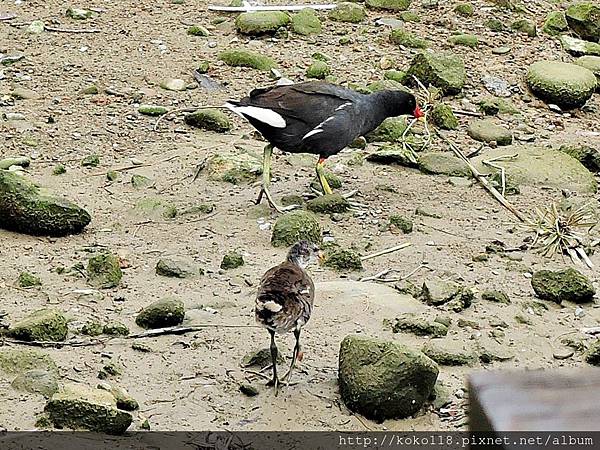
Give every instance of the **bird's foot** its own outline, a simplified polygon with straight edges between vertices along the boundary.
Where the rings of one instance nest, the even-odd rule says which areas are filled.
[[[277,204],[273,199],[269,192],[262,187],[255,204],[259,205],[262,200],[263,195],[265,195],[270,206],[274,209],[279,213],[283,213],[297,209],[302,207],[299,205],[289,205],[284,207]]]
[[[266,386],[269,387],[274,387],[275,392],[275,396],[277,396],[279,391],[280,382],[279,378],[275,377],[268,382],[267,382]]]

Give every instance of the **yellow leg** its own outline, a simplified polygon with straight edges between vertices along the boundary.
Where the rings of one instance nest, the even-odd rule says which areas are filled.
[[[281,213],[299,207],[298,205],[291,205],[287,207],[282,207],[276,204],[272,197],[270,192],[271,170],[271,159],[273,150],[273,146],[271,144],[267,144],[264,149],[263,158],[262,187],[258,198],[256,203],[258,204],[262,198],[263,192],[266,197],[269,204],[277,211]]]
[[[320,158],[317,163],[316,168],[317,175],[318,177],[323,190],[324,194],[332,194],[333,192],[328,183],[325,176],[324,169],[324,163],[325,159],[324,158]]]

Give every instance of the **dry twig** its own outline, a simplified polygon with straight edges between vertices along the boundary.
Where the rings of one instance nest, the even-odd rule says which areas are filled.
[[[397,251],[401,250],[408,247],[412,245],[412,244],[408,242],[386,249],[382,250],[378,252],[365,256],[361,257],[361,261],[364,261],[377,257]]]

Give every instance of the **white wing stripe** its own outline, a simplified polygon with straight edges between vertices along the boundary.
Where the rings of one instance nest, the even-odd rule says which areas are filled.
[[[312,130],[303,136],[302,140],[303,140],[311,136],[324,131],[323,126],[328,122],[335,119],[335,116],[331,116],[319,124]]]
[[[287,125],[285,120],[281,115],[274,111],[269,109],[252,106],[237,106],[230,103],[225,103],[223,106],[235,113],[243,117],[246,115],[262,122],[276,128],[285,128]]]
[[[352,105],[352,102],[348,102],[346,103],[345,103],[341,105],[338,108],[337,107],[335,111],[338,111],[345,108],[346,107]]]

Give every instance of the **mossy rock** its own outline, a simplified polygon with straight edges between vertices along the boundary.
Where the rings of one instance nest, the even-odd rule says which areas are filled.
[[[479,44],[479,39],[477,36],[470,34],[456,34],[458,35],[453,35],[448,38],[448,42],[453,45],[458,45],[470,47],[475,49]]]
[[[448,331],[448,326],[442,323],[434,321],[431,321],[423,317],[419,317],[408,314],[401,317],[396,318],[392,325],[392,330],[394,333],[407,332],[420,336],[442,337],[447,335]]]
[[[307,69],[305,74],[307,78],[320,79],[325,79],[331,73],[331,69],[326,62],[316,60]]]
[[[138,112],[141,114],[151,116],[160,116],[166,114],[169,110],[169,108],[163,106],[147,104],[143,104],[138,107]]]
[[[55,428],[67,428],[75,430],[85,430],[116,435],[123,434],[132,423],[132,415],[116,408],[116,401],[113,395],[106,391],[89,387],[82,384],[69,383],[63,386],[61,390],[52,396],[46,405],[44,411]]]
[[[412,33],[405,30],[401,28],[397,28],[391,31],[390,37],[390,41],[396,44],[411,48],[415,48],[422,49],[426,48],[430,45],[428,41],[417,36]]]
[[[566,19],[570,28],[574,30],[582,39],[594,42],[600,42],[600,4],[589,2],[581,2],[570,5],[566,11]]]
[[[325,214],[340,213],[346,212],[350,207],[348,200],[340,194],[333,193],[320,196],[310,200],[306,204],[308,210],[317,213]]]
[[[388,79],[380,80],[369,84],[366,89],[366,93],[372,93],[381,91],[386,90],[398,90],[407,92],[411,92],[409,88],[394,80]]]
[[[59,390],[59,380],[57,372],[35,369],[33,369],[18,375],[11,383],[12,387],[17,390],[36,394],[40,394],[46,397],[50,397]]]
[[[134,188],[139,190],[144,189],[150,187],[154,185],[154,181],[150,178],[140,174],[133,174],[131,177],[131,184]]]
[[[458,14],[464,17],[470,17],[474,15],[474,8],[472,4],[468,3],[459,3],[459,4],[455,6],[454,11]]]
[[[142,328],[153,329],[180,325],[183,321],[185,314],[185,307],[183,301],[172,297],[167,297],[152,303],[143,309],[136,318],[136,324]]]
[[[52,358],[48,355],[40,351],[32,349],[18,349],[6,348],[0,350],[0,372],[10,375],[18,375],[31,370],[41,370],[58,374],[58,367]]]
[[[99,166],[100,162],[100,158],[99,155],[93,154],[85,157],[81,162],[81,166],[84,167],[95,167]]]
[[[322,243],[322,229],[316,216],[312,213],[305,211],[293,211],[280,216],[275,223],[272,234],[271,243],[274,247],[290,246],[301,240],[307,240],[318,245]]]
[[[290,18],[287,13],[280,11],[260,11],[256,12],[247,12],[239,14],[235,21],[236,28],[240,33],[250,35],[257,35],[270,33],[274,33],[281,27],[285,26],[290,22]]]
[[[564,32],[568,29],[568,24],[564,12],[560,11],[552,11],[547,14],[545,21],[542,28],[542,31],[550,35],[555,36],[559,35]]]
[[[581,162],[582,165],[592,172],[600,172],[600,150],[584,144],[565,144],[558,149],[575,159]]]
[[[208,29],[203,26],[199,25],[191,25],[187,30],[187,34],[193,36],[206,37],[210,36],[210,31],[209,33]]]
[[[418,158],[418,166],[421,171],[428,174],[435,174],[462,177],[471,177],[472,174],[467,164],[453,154],[448,152],[426,152],[420,154]]]
[[[411,233],[413,230],[413,221],[408,218],[404,216],[398,214],[394,214],[389,217],[389,226],[401,231],[402,233],[407,234]]]
[[[537,35],[537,31],[535,22],[527,19],[520,19],[511,23],[511,29],[519,32],[524,33],[531,37],[535,37]]]
[[[584,56],[577,58],[574,63],[589,70],[595,74],[597,81],[596,91],[600,91],[600,56]]]
[[[88,282],[93,286],[99,288],[113,288],[119,286],[123,274],[120,265],[119,257],[110,253],[104,253],[91,257],[88,261],[87,270]]]
[[[531,284],[537,296],[543,299],[552,301],[559,304],[563,301],[571,301],[577,303],[592,302],[596,291],[589,279],[578,271],[572,268],[557,271],[541,270],[534,273],[531,279]]]
[[[83,326],[80,331],[83,334],[88,336],[95,337],[101,335],[103,332],[103,324],[98,321],[93,320],[91,321],[87,321]]]
[[[21,288],[28,288],[42,285],[41,279],[39,277],[28,272],[21,272],[18,278],[18,283]]]
[[[589,347],[585,353],[584,358],[587,363],[596,366],[600,366],[600,339],[596,339]]]
[[[110,321],[104,325],[103,329],[103,333],[107,335],[114,336],[126,336],[130,334],[129,328],[124,324],[120,322],[116,321]]]
[[[91,222],[91,217],[87,211],[68,200],[47,193],[36,185],[17,174],[0,169],[0,227],[12,231],[35,235],[63,236],[80,232]]]
[[[412,0],[366,0],[365,4],[368,8],[373,9],[392,11],[402,11],[407,10],[410,6]]]
[[[324,175],[327,182],[332,189],[340,189],[343,185],[343,181],[339,176],[328,170],[324,170]],[[323,193],[322,187],[318,178],[319,177],[315,177],[310,184],[310,188],[318,191]],[[303,200],[301,203],[295,203],[298,204],[302,204]]]
[[[134,208],[137,213],[149,218],[158,218],[171,219],[177,216],[177,207],[169,202],[163,199],[155,197],[146,197],[137,201]]]
[[[155,270],[157,275],[176,278],[188,278],[196,276],[204,272],[192,261],[183,258],[171,257],[166,257],[161,259],[157,262]]]
[[[406,72],[398,70],[392,69],[384,71],[384,79],[394,81],[401,84],[402,83],[406,82],[407,78]]]
[[[223,256],[220,266],[220,268],[225,270],[234,269],[240,267],[244,264],[244,260],[242,255],[236,252],[229,252]]]
[[[437,103],[433,108],[430,114],[431,122],[437,127],[446,130],[454,130],[458,128],[459,123],[450,106],[446,104],[442,103]]]
[[[246,182],[253,182],[262,172],[262,164],[259,158],[255,155],[248,153],[243,152],[235,154],[229,154],[223,153],[219,154],[215,154],[209,157],[206,164],[206,169],[209,179],[216,181],[222,181],[234,184],[240,184]]]
[[[224,112],[214,109],[207,109],[199,109],[192,113],[186,115],[184,119],[185,123],[196,128],[223,133],[228,131],[233,127],[228,117]]]
[[[363,6],[355,3],[349,2],[342,2],[337,4],[335,8],[329,11],[328,15],[329,19],[340,22],[359,23],[363,21],[366,17],[366,12]]]
[[[291,31],[296,34],[303,36],[319,35],[322,30],[322,24],[315,10],[310,8],[306,8],[291,16]]]
[[[415,56],[411,63],[407,73],[410,81],[413,75],[417,77],[422,83],[440,88],[445,95],[452,95],[460,93],[464,85],[466,77],[464,63],[458,56],[445,53],[434,53],[422,52]]]
[[[482,120],[475,120],[470,122],[467,132],[468,132],[469,136],[478,141],[489,143],[494,142],[500,146],[511,145],[513,138],[512,133],[507,129],[488,119],[484,119]]]
[[[482,300],[496,303],[505,304],[510,304],[511,302],[509,296],[505,292],[497,290],[485,290],[481,296]]]
[[[460,303],[464,303],[469,306],[474,296],[473,291],[455,282],[437,277],[433,277],[426,279],[423,283],[421,296],[427,304],[439,306],[456,301]]]
[[[499,113],[506,114],[518,114],[520,111],[510,102],[502,98],[486,97],[479,101],[478,105],[481,111],[486,115],[493,116]]]
[[[408,125],[405,117],[389,117],[384,120],[377,128],[369,133],[365,137],[368,142],[398,142],[402,137]]]
[[[600,44],[588,41],[583,40],[573,37],[566,35],[562,35],[560,38],[561,45],[566,51],[575,56],[587,55],[591,55],[600,56]]]
[[[9,328],[8,333],[13,338],[25,341],[64,341],[68,333],[68,324],[67,319],[63,313],[55,309],[43,308],[33,312],[20,321],[14,324]]]
[[[486,154],[475,157],[472,161],[478,171],[485,175],[496,173],[498,170],[485,165],[483,161],[507,155],[519,155],[514,158],[501,161],[501,165],[505,170],[506,175],[518,186],[549,186],[559,189],[566,189],[581,193],[596,193],[597,184],[593,174],[574,158],[562,152],[547,148],[530,145],[512,145],[486,151]]]
[[[233,49],[224,51],[219,54],[219,59],[229,66],[240,67],[247,67],[262,71],[269,71],[278,65],[269,57],[248,51],[244,50],[237,50]]]
[[[340,272],[351,271],[359,271],[363,269],[362,261],[359,254],[355,251],[351,249],[346,249],[335,247],[325,252],[325,257],[324,266],[328,267]]]
[[[388,342],[361,336],[347,336],[341,343],[339,355],[339,383],[341,397],[348,408],[363,415],[368,418],[380,421],[397,418],[405,418],[417,413],[432,393],[439,371],[436,363],[422,353],[395,342]]]
[[[94,12],[90,10],[79,8],[73,8],[71,7],[67,9],[66,13],[67,17],[69,17],[75,20],[85,20],[94,16]]]
[[[506,27],[504,23],[498,19],[490,19],[485,22],[485,26],[491,31],[495,32],[499,32],[503,31],[507,28]]]
[[[123,369],[121,365],[113,361],[105,365],[100,370],[98,374],[98,378],[102,380],[112,377],[118,377],[122,375]]]
[[[541,99],[549,103],[555,104],[564,109],[568,109],[577,108],[583,106],[592,95],[596,87],[596,77],[592,72],[584,67],[573,64],[556,61],[538,61],[530,66],[527,73],[526,80],[529,87],[534,94]]]
[[[468,366],[472,365],[477,361],[478,357],[474,351],[467,349],[466,350],[460,341],[433,340],[428,342],[422,347],[421,351],[438,364],[445,366]]]
[[[413,151],[400,145],[386,145],[379,148],[367,156],[367,161],[383,164],[396,164],[407,167],[417,167],[418,163],[417,157]]]

